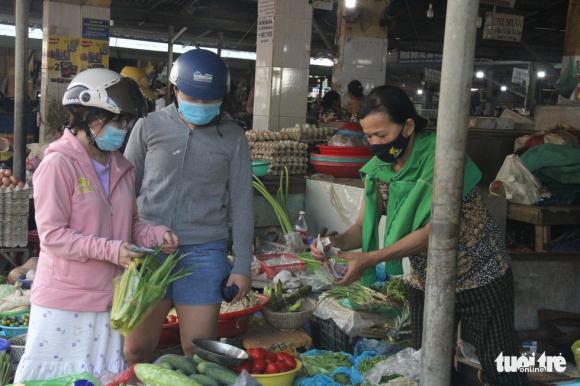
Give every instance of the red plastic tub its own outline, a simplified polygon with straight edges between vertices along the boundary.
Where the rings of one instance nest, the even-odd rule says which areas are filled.
[[[366,164],[366,162],[360,163],[338,163],[315,161],[310,161],[317,173],[326,174],[339,178],[359,178],[360,176],[359,170]]]
[[[354,157],[364,157],[366,156],[371,157],[371,152],[369,146],[358,146],[354,147],[344,146],[337,146],[317,145],[318,150],[319,150],[321,155],[345,156]]]
[[[179,321],[171,323],[166,323],[163,325],[158,346],[158,348],[162,349],[171,347],[175,347],[180,345],[180,334]]]

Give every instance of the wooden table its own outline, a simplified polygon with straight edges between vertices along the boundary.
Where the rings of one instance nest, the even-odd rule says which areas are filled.
[[[534,248],[535,252],[546,252],[546,245],[550,242],[551,236],[551,226],[558,225],[580,225],[580,206],[559,206],[543,207],[509,203],[507,217],[508,219],[535,225],[535,246]]]

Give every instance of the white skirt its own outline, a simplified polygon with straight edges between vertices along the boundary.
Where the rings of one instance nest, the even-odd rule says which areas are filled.
[[[75,312],[58,310],[32,305],[25,350],[16,372],[14,383],[35,380],[46,380],[63,376],[87,372],[98,378],[106,377],[111,374],[117,374],[123,371],[126,366],[123,357],[123,345],[122,336],[110,328],[110,312]]]

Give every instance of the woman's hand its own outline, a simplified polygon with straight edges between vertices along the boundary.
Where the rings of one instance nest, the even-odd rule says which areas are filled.
[[[127,268],[132,259],[140,257],[144,255],[141,253],[133,252],[131,249],[132,245],[126,242],[122,242],[119,252],[118,265],[124,268]]]
[[[348,263],[347,272],[343,278],[336,283],[340,285],[347,285],[361,278],[367,269],[374,266],[379,263],[378,257],[376,252],[371,253],[349,252],[342,252],[338,254],[339,258],[347,259]]]
[[[176,252],[178,248],[179,244],[179,240],[177,235],[172,231],[166,231],[163,237],[163,243],[161,247],[161,251],[166,254],[170,254]]]
[[[327,260],[325,253],[331,249],[334,245],[334,241],[339,232],[333,231],[327,234],[328,231],[327,228],[323,228],[319,235],[321,238],[326,237],[330,238],[331,243],[324,247],[324,251],[322,254],[317,248],[317,238],[310,244],[310,251],[313,257],[319,260]]]
[[[250,288],[251,280],[250,278],[243,275],[235,274],[231,274],[227,282],[226,286],[231,286],[235,284],[239,289],[237,294],[231,303],[235,303],[245,297],[248,292]]]

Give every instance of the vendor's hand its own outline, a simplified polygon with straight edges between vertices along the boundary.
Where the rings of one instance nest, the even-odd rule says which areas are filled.
[[[329,251],[333,246],[334,239],[339,233],[335,231],[328,233],[328,228],[323,228],[319,234],[321,238],[329,237],[331,243],[324,248],[324,252]],[[317,237],[310,245],[310,249],[312,256],[319,260],[327,260],[325,253],[321,253],[317,248]]]
[[[131,249],[132,245],[126,242],[122,242],[119,252],[118,265],[124,268],[127,268],[132,259],[140,257],[144,255],[141,253],[133,252]]]
[[[250,278],[243,275],[235,274],[231,274],[227,282],[226,286],[231,286],[235,284],[239,289],[237,294],[232,301],[232,303],[236,302],[240,300],[245,297],[248,292],[250,288],[251,282]]]
[[[177,235],[172,231],[166,231],[163,237],[163,243],[161,247],[161,251],[166,254],[170,254],[176,252],[178,248],[179,244],[179,240]]]
[[[371,253],[349,252],[342,252],[338,254],[338,258],[342,258],[348,261],[348,266],[347,271],[343,278],[336,283],[342,285],[348,285],[355,281],[359,280],[367,269],[376,265],[378,261],[375,254]]]

